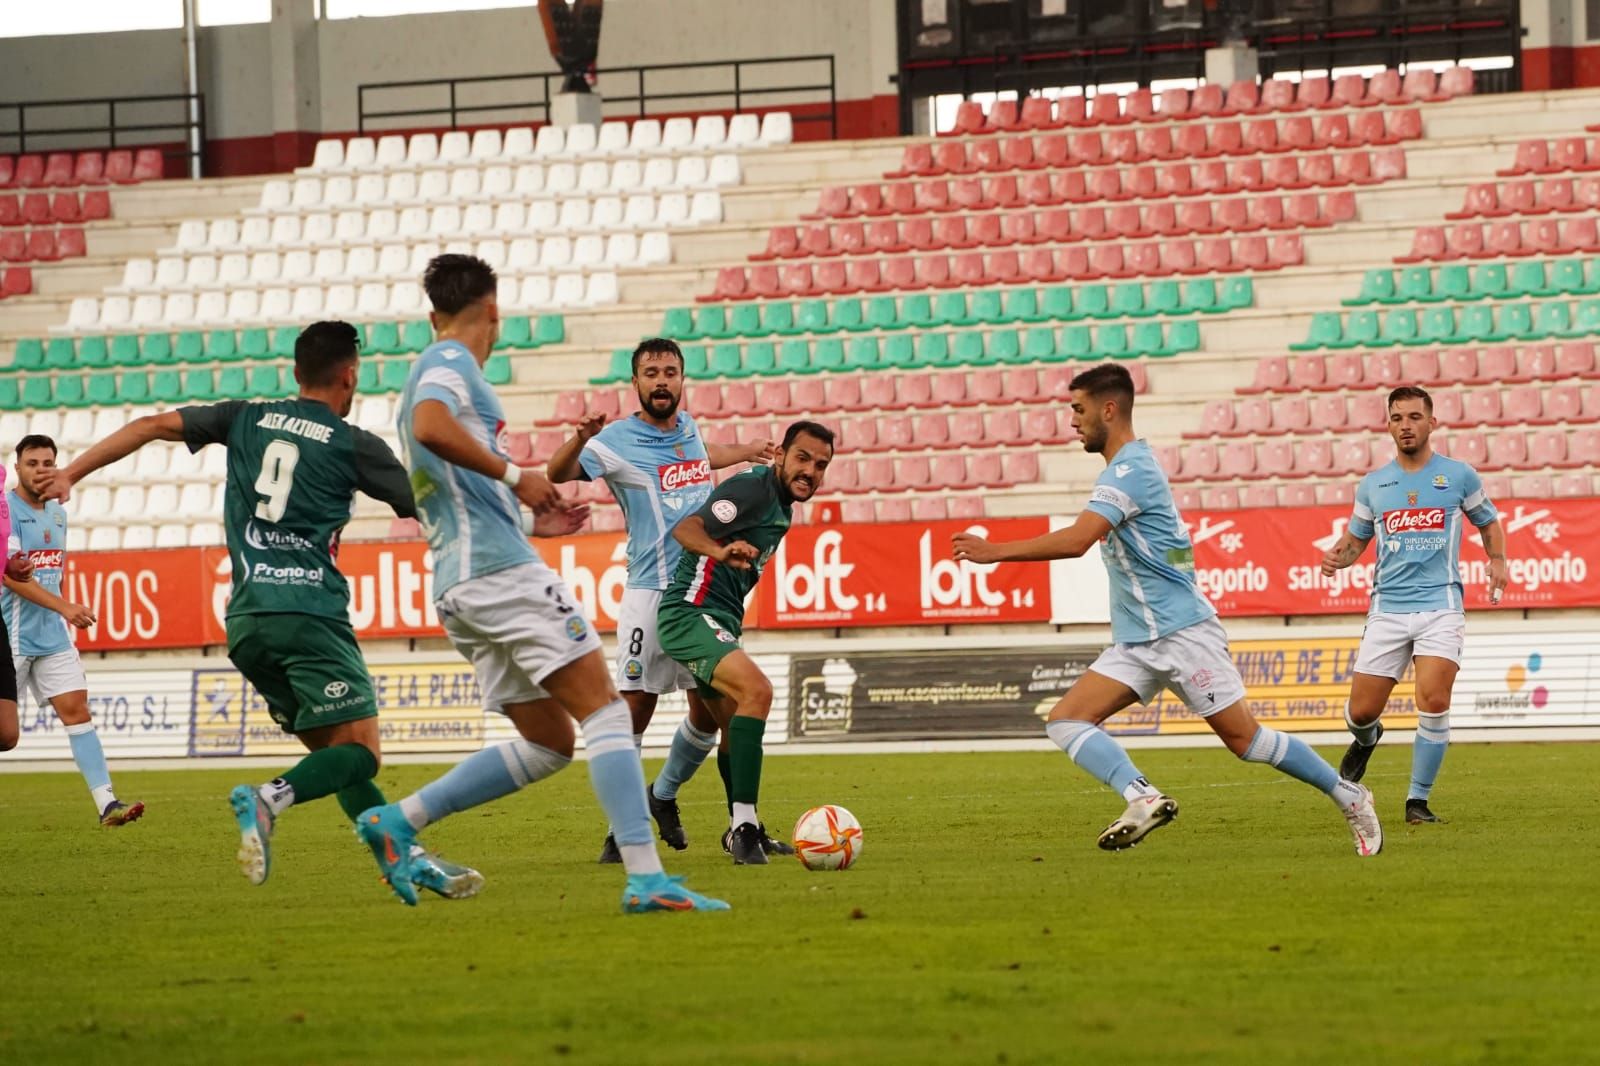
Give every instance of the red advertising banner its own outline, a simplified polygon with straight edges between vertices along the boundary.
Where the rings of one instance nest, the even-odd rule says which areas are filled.
[[[207,574],[206,555],[213,551],[226,563],[226,553],[218,549],[176,549],[164,550],[68,553],[62,593],[66,599],[87,606],[96,615],[97,624],[78,633],[78,647],[87,650],[196,647],[223,642],[224,634],[206,602],[213,583]]]
[[[866,525],[798,526],[788,532],[758,588],[758,620],[761,627],[782,628],[1048,621],[1051,616],[1049,571],[1047,566],[981,566],[951,559],[951,537],[959,531],[972,530],[993,539],[1026,539],[1049,532],[1048,518],[1007,518],[969,521]]]

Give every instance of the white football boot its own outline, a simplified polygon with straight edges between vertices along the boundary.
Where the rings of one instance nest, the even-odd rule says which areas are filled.
[[[1371,791],[1366,786],[1358,786],[1361,796],[1353,807],[1343,809],[1344,816],[1351,829],[1357,854],[1362,857],[1372,857],[1381,852],[1383,844],[1383,833]]]
[[[1178,812],[1178,805],[1169,797],[1159,793],[1138,797],[1129,803],[1123,814],[1100,834],[1097,844],[1101,849],[1111,851],[1123,850],[1132,847],[1153,831],[1175,818]]]

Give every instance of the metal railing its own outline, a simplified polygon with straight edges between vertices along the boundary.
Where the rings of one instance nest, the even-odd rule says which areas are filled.
[[[834,56],[821,54],[774,58],[660,64],[595,69],[593,78],[607,117],[725,110],[735,112],[822,104],[821,94],[826,94],[826,112],[818,114],[803,112],[793,115],[796,123],[827,123],[830,137],[837,137],[837,88]],[[367,134],[371,122],[382,122],[387,129],[549,122],[552,99],[565,76],[556,71],[361,84],[358,88],[358,131]],[[769,77],[777,68],[809,65],[816,74],[803,70],[792,84]],[[705,84],[686,76],[695,71],[712,75]]]
[[[206,116],[204,94],[165,94],[155,95],[10,102],[0,102],[0,152],[14,153],[147,147],[161,147],[164,157],[186,159],[192,168],[204,164]]]

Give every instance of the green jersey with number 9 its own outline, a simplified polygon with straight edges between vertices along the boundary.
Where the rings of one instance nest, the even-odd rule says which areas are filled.
[[[226,540],[232,564],[232,594],[227,611],[229,617],[259,614],[301,614],[348,621],[349,584],[335,566],[339,535],[351,516],[356,490],[389,504],[400,517],[415,517],[415,505],[405,469],[380,437],[346,423],[321,401],[294,398],[262,403],[235,401],[180,409],[184,441],[193,453],[210,444],[225,444],[228,453],[224,513]]]

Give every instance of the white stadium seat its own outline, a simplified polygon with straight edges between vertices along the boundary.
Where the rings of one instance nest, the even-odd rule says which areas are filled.
[[[497,238],[480,240],[476,245],[473,254],[497,271],[505,269],[507,252],[505,242]]]
[[[355,196],[355,184],[350,176],[343,175],[330,178],[324,183],[320,200],[305,206],[313,208],[320,205],[332,209],[340,209],[354,202]]]
[[[454,130],[446,133],[439,139],[437,159],[441,163],[455,163],[468,159],[471,151],[471,136],[467,131]]]
[[[196,323],[219,323],[228,321],[228,294],[221,290],[203,292],[191,306],[187,316],[189,320]],[[188,294],[176,294],[168,300],[166,312],[172,322],[183,321],[181,315],[182,305],[175,302],[181,299],[194,299]]]
[[[189,544],[198,547],[219,546],[224,543],[224,534],[221,526],[214,522],[202,522],[191,526],[189,532]]]
[[[147,489],[146,510],[149,522],[158,523],[169,520],[177,511],[180,490],[177,485],[170,483],[153,484]],[[159,452],[161,449],[145,449]]]
[[[252,255],[250,259],[250,281],[257,286],[275,282],[280,275],[282,267],[281,257],[276,251],[262,251]]]
[[[154,546],[158,548],[176,548],[188,546],[189,538],[189,529],[186,525],[173,523],[164,523],[156,528]]]
[[[635,154],[642,154],[655,151],[660,148],[662,139],[662,126],[658,119],[635,119],[630,132],[630,149]]]
[[[250,257],[242,253],[229,253],[222,256],[219,264],[217,281],[221,286],[232,286],[248,280],[250,265]]]
[[[270,288],[261,293],[260,317],[269,321],[276,321],[290,318],[294,299],[290,290],[283,288]]]
[[[0,416],[0,441],[15,442],[30,432],[29,416],[22,412],[8,412]]]
[[[734,115],[728,124],[725,147],[740,149],[754,147],[760,144],[760,118],[752,113]]]
[[[76,552],[86,550],[88,543],[88,532],[80,523],[72,523],[68,528],[66,544],[68,552]]]
[[[534,147],[534,154],[542,158],[547,158],[562,154],[565,144],[565,133],[562,127],[547,125],[539,128]]]
[[[75,494],[73,513],[76,524],[93,526],[113,519],[109,513],[112,501],[111,490],[103,485],[92,485]]]
[[[410,272],[411,260],[409,245],[401,244],[388,244],[381,247],[373,273],[377,276],[386,277],[400,277]],[[375,311],[379,309],[367,307],[367,300],[362,300],[362,311]]]
[[[207,287],[216,283],[217,279],[217,261],[215,257],[208,255],[199,255],[188,260],[186,274],[182,283],[191,288]]]
[[[641,229],[655,225],[656,205],[654,196],[640,193],[629,196],[626,202],[623,222],[628,228]]]
[[[642,190],[658,190],[671,186],[673,182],[674,167],[672,158],[660,157],[649,159],[644,166],[641,178],[636,187]]]
[[[334,240],[334,216],[326,211],[304,216],[302,223],[301,241],[309,245],[317,245],[329,243]]]
[[[120,288],[126,290],[147,288],[153,285],[155,281],[156,271],[155,263],[150,258],[131,258],[125,266]]]
[[[551,236],[543,241],[540,248],[540,268],[548,273],[564,267],[571,261],[572,243],[569,238],[562,236]]]
[[[31,416],[28,432],[40,434],[54,438],[61,435],[61,412],[57,410],[35,411]]]
[[[474,203],[467,206],[461,217],[461,231],[466,234],[483,234],[493,231],[494,211],[492,205],[485,203]]]
[[[256,248],[272,245],[272,219],[262,216],[247,218],[237,232],[237,240],[227,245],[247,248]]]
[[[501,154],[505,159],[514,160],[534,154],[535,148],[534,131],[529,127],[517,127],[505,131]]]
[[[522,279],[514,306],[526,309],[544,309],[552,306],[552,284],[549,275],[531,274]]]
[[[253,289],[236,289],[229,294],[223,317],[226,321],[240,322],[257,320],[260,316],[260,293]]]
[[[652,231],[644,233],[640,239],[639,247],[638,264],[644,266],[665,264],[671,262],[670,239],[665,231]]]
[[[207,481],[190,481],[182,486],[176,516],[190,522],[202,519],[210,515],[211,488]],[[207,452],[220,449],[206,449]]]
[[[188,250],[203,247],[207,244],[208,226],[203,220],[187,220],[181,223],[175,247],[179,250]]]
[[[379,430],[392,422],[394,418],[394,411],[390,400],[383,396],[368,396],[361,398],[354,420],[355,424],[364,429],[371,431]]]
[[[689,214],[689,222],[695,225],[720,223],[723,219],[721,195],[715,191],[701,191],[694,194],[690,203]]]
[[[539,261],[539,244],[536,239],[528,237],[514,238],[508,247],[507,258],[507,269],[517,274],[525,274],[537,269]]]
[[[531,232],[541,232],[554,227],[557,223],[558,211],[555,201],[549,200],[538,200],[528,206],[524,230]]]
[[[785,145],[793,142],[793,126],[791,113],[779,111],[766,114],[762,119],[760,139],[763,144],[768,146]]]
[[[220,248],[241,244],[240,221],[233,218],[216,219],[210,226],[207,242],[211,247]]]
[[[708,183],[708,166],[706,158],[702,156],[686,156],[678,159],[674,174],[673,184],[680,188],[691,189],[703,186]]]
[[[356,212],[355,222],[356,226],[364,226],[364,231],[358,230],[358,240],[363,238],[370,242],[379,242],[398,235],[398,222],[396,212],[386,209],[378,209],[364,216]],[[341,227],[340,238],[344,240],[343,225],[341,215]]]
[[[133,478],[137,483],[146,485],[166,480],[169,474],[172,452],[170,446],[148,445],[137,452]]]
[[[583,163],[578,171],[576,181],[576,191],[587,195],[602,191],[609,187],[611,167],[603,161],[591,160]]]
[[[134,525],[123,530],[120,539],[120,547],[124,550],[136,550],[154,548],[154,528],[147,525]]]
[[[565,132],[565,143],[562,155],[576,158],[592,155],[595,151],[598,138],[596,127],[586,124],[579,124],[567,128]]]
[[[357,312],[359,317],[379,317],[387,311],[388,295],[387,286],[380,282],[369,282],[362,285],[359,290]]]
[[[320,317],[329,319],[342,320],[351,317],[355,309],[356,300],[354,287],[347,284],[336,284],[327,288]]]
[[[417,238],[425,235],[428,231],[429,213],[427,208],[415,206],[403,209],[399,215],[396,233],[401,238]]]
[[[303,249],[296,249],[286,253],[283,258],[279,279],[286,284],[309,281],[313,275],[313,261],[310,251]]]
[[[275,217],[272,223],[270,241],[271,245],[280,246],[293,245],[300,239],[301,231],[301,220],[299,216],[286,214]]]
[[[309,208],[321,202],[323,189],[321,180],[314,177],[297,179],[293,184],[290,206],[297,209]]]
[[[605,247],[604,238],[596,234],[588,234],[577,238],[574,242],[571,264],[575,267],[587,268],[598,265],[605,260]]]
[[[682,192],[670,192],[662,195],[658,200],[656,206],[656,221],[658,225],[666,227],[683,225],[687,223],[689,216],[689,197]]]
[[[617,193],[623,193],[638,188],[643,179],[643,167],[638,159],[626,159],[617,162],[612,168],[608,188]]]
[[[402,135],[383,135],[378,141],[374,161],[375,168],[385,169],[397,166],[404,163],[407,149],[406,138]]]
[[[182,286],[185,277],[186,261],[181,258],[163,258],[157,262],[154,277],[148,286],[162,291]]]
[[[545,168],[541,163],[527,163],[518,167],[515,173],[512,193],[520,197],[529,198],[539,196],[544,192],[546,180]]]
[[[472,160],[485,161],[496,159],[502,154],[503,142],[501,131],[494,129],[480,129],[472,134],[469,156]]]
[[[340,169],[344,162],[344,143],[336,139],[323,139],[318,142],[315,148],[313,158],[310,169],[314,171],[323,171]]]
[[[89,530],[85,549],[89,551],[113,551],[119,549],[121,542],[121,536],[118,528],[114,526],[96,526]]]
[[[584,300],[584,279],[581,274],[569,273],[556,276],[551,296],[552,303],[560,307],[573,307],[581,305]]]
[[[418,199],[418,178],[416,173],[408,171],[399,171],[389,175],[382,201],[392,205],[410,203]]]
[[[603,122],[600,128],[596,145],[596,152],[610,155],[627,153],[630,149],[629,133],[627,123],[620,121]]]
[[[606,242],[603,261],[610,266],[631,266],[639,259],[639,244],[637,235],[630,232],[613,233]]]
[[[282,209],[289,206],[291,198],[290,182],[279,179],[266,181],[263,187],[258,207],[264,211],[270,211]]]
[[[611,272],[602,272],[588,276],[582,303],[587,306],[605,306],[617,303],[619,299],[619,293],[616,275]]]
[[[493,165],[484,170],[478,194],[492,201],[509,194],[513,187],[513,172],[507,165]]]
[[[371,245],[363,245],[351,248],[344,258],[343,275],[358,283],[363,282],[377,274],[379,250]]]
[[[396,317],[413,317],[421,315],[424,310],[424,299],[419,284],[413,281],[404,281],[395,284],[392,289],[389,304],[389,311]]]
[[[706,150],[720,149],[727,139],[727,121],[722,115],[702,115],[696,123],[695,131],[692,143],[694,147]]]
[[[374,168],[376,159],[376,143],[373,138],[362,136],[351,139],[345,146],[343,166],[345,170],[360,171]]]
[[[446,239],[462,230],[462,212],[458,205],[451,203],[433,208],[430,214],[428,230],[429,234],[442,239]]]
[[[468,167],[448,173],[448,185],[445,191],[439,198],[448,197],[455,200],[472,200],[479,195],[482,178],[481,172],[476,169]],[[446,176],[446,172],[438,172],[441,178]],[[429,178],[434,173],[430,171]]]
[[[694,137],[694,121],[686,117],[675,117],[667,120],[662,129],[661,146],[663,150],[674,152],[691,147]]]
[[[559,196],[575,192],[577,185],[577,168],[571,163],[559,162],[550,165],[545,172],[544,181],[544,192],[552,196]]]
[[[437,135],[431,132],[414,134],[410,139],[405,162],[412,166],[422,166],[432,163],[438,159],[439,153],[439,139]]]
[[[87,409],[75,409],[67,412],[63,418],[61,428],[55,439],[59,447],[65,449],[76,449],[91,443],[94,439],[92,435],[94,414]],[[5,438],[5,447],[14,442],[15,438]]]
[[[161,309],[157,312],[153,323],[179,323],[192,322],[198,319],[196,302],[194,294],[183,292],[167,295]],[[215,298],[215,302],[225,307],[225,295],[219,292],[207,294]],[[138,317],[136,308],[136,322]]]
[[[557,222],[557,228],[563,231],[569,232],[587,227],[590,219],[590,201],[586,199],[570,199],[562,202]]]
[[[387,194],[388,182],[384,175],[376,173],[368,173],[361,176],[356,183],[353,204],[370,206],[385,202]]]
[[[343,250],[337,247],[322,247],[317,250],[312,268],[314,277],[324,280],[329,280],[345,276],[345,259]]]

